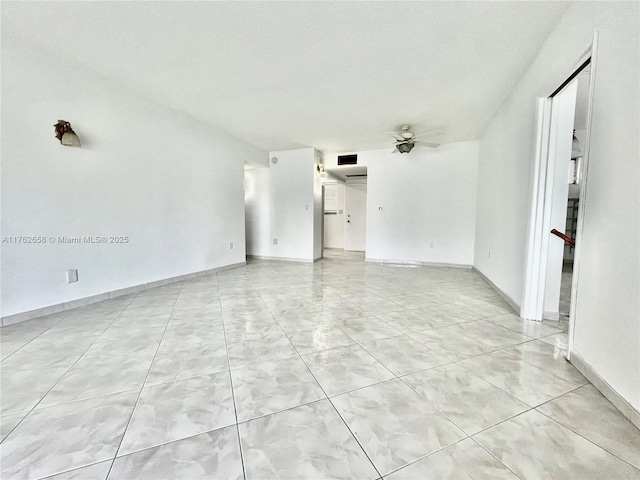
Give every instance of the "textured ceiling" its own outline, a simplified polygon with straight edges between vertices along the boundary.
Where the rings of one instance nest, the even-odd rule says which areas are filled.
[[[477,140],[567,8],[568,3],[555,1],[471,2],[436,2],[2,2],[2,35],[21,39],[84,66],[98,74],[170,108],[181,111],[268,150],[313,146],[324,151],[347,151],[372,148],[392,143],[385,132],[409,122],[415,132],[438,127],[446,131],[439,141]]]

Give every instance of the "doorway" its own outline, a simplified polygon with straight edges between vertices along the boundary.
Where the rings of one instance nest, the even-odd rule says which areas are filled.
[[[580,195],[583,185],[584,149],[586,142],[587,115],[589,103],[589,89],[591,68],[588,64],[576,77],[576,98],[571,153],[568,176],[568,188],[564,232],[571,240],[575,240],[578,235],[578,219],[580,207]],[[575,242],[566,241],[564,245],[561,275],[559,301],[558,309],[552,303],[550,307],[545,307],[545,312],[551,311],[550,318],[555,320],[555,312],[558,311],[558,320],[568,322],[571,312],[571,303],[575,254]]]
[[[357,251],[364,252],[366,248],[366,210],[367,188],[366,177],[355,179],[347,179],[345,187],[345,245],[344,249],[347,251]]]
[[[593,95],[593,57],[596,38],[588,55],[580,61],[572,73],[549,97],[538,99],[536,147],[531,195],[531,212],[529,224],[526,267],[521,317],[531,320],[560,320],[574,324],[576,293],[584,202],[586,193],[585,185],[587,174],[591,102]],[[569,328],[569,344],[571,344],[572,324]]]

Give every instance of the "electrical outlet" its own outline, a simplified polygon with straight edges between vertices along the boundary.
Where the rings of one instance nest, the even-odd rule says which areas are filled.
[[[278,238],[274,238],[273,241],[273,245],[278,245]]]
[[[429,244],[430,248],[434,248],[434,243],[432,242]]]
[[[379,206],[378,209],[379,211],[383,211],[385,209],[381,206]]]
[[[71,270],[67,270],[67,283],[73,283],[78,281],[78,270],[76,269],[69,269]]]
[[[229,247],[232,251],[233,248],[233,242],[230,242]]]
[[[307,203],[305,206],[305,210],[309,210],[309,206]]]

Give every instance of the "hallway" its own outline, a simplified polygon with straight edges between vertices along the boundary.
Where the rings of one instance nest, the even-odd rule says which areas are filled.
[[[2,478],[43,478],[66,472],[61,478],[123,479],[198,478],[356,478],[360,479],[471,478],[640,478],[640,433],[565,358],[566,322],[529,323],[521,320],[473,270],[437,267],[402,267],[362,262],[362,254],[327,251],[324,260],[314,264],[252,260],[244,267],[167,286],[2,328],[2,416]]]

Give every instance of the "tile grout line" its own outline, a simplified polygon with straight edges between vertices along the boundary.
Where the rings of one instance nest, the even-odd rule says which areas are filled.
[[[489,380],[475,372],[475,371],[468,367],[459,363],[484,356],[486,356],[500,352],[506,352],[507,349],[533,342],[539,339],[532,339],[527,341],[513,345],[500,347],[496,350],[490,351],[459,360],[454,361],[453,363],[466,370],[472,374],[491,384],[492,385],[517,400],[528,405],[528,404]],[[587,379],[588,383],[577,386],[557,396],[543,402],[543,404],[553,400],[574,390],[590,384]],[[521,360],[521,361],[542,371],[542,367],[524,359]],[[566,381],[571,381],[561,376],[559,377]],[[537,408],[536,406],[531,408]],[[567,363],[571,363],[567,361]]]
[[[356,342],[359,346],[373,357],[377,361],[386,368],[399,380],[424,400],[467,436],[449,445],[444,446],[407,464],[402,466],[390,473],[393,473],[434,454],[464,440],[469,438],[473,439],[473,435],[480,433],[485,430],[489,429],[534,409],[536,407],[531,407],[525,403],[509,394],[507,392],[503,392],[531,408],[512,416],[471,435],[459,426],[456,422],[443,412],[435,405],[405,382],[403,378],[404,377],[429,370],[450,365],[457,365],[456,361],[423,370],[402,376],[402,377],[398,376],[384,365],[374,354],[367,351],[363,346]],[[351,392],[387,382],[391,380],[390,379],[356,389],[336,395],[337,396],[347,394]],[[498,351],[499,350],[495,350],[477,355],[477,357]],[[384,339],[393,338],[398,338],[396,337],[387,337]],[[412,336],[405,335],[415,340]],[[477,376],[474,372],[469,372],[476,376]],[[431,350],[428,346],[423,344],[427,348]],[[500,461],[506,468],[510,469]],[[485,381],[482,377],[478,377]],[[435,353],[439,355],[436,351]]]
[[[357,341],[351,336],[347,332],[343,332],[353,340],[355,345],[357,345],[368,354],[372,357],[393,375],[394,375],[395,379],[399,380],[405,385],[422,398],[430,405],[441,414],[467,436],[462,439],[458,440],[458,441],[451,444],[443,447],[417,459],[410,463],[402,466],[393,471],[396,471],[406,467],[411,464],[419,461],[435,453],[463,440],[467,438],[474,438],[470,435],[448,416],[434,405],[426,398],[417,392],[400,377],[397,375],[387,367],[372,353],[367,350]],[[481,432],[488,429],[496,426],[518,416],[528,412],[535,409],[537,407],[532,407],[524,402],[523,402],[507,392],[505,392],[500,388],[492,384],[483,378],[478,377],[502,391],[519,402],[531,408],[526,410],[501,421],[482,430],[473,434],[476,435]],[[475,358],[492,353],[499,351],[505,348],[510,348],[516,345],[520,345],[526,343],[536,340],[532,338],[516,344],[499,347],[494,350],[489,351],[469,358]],[[389,379],[365,386],[354,389],[349,391],[334,395],[334,397],[347,394],[352,392],[384,383],[393,380]],[[402,333],[402,335],[386,337],[376,340],[382,340],[392,338],[398,338],[398,336],[406,336],[416,341],[416,339],[407,334]],[[442,366],[451,365],[457,365],[458,362],[450,362],[450,363],[425,369],[420,371],[432,370],[430,369],[437,368]],[[342,417],[331,400],[332,397],[329,397],[327,394],[327,397],[338,414]],[[511,471],[511,469],[500,461],[501,464]],[[423,345],[431,351],[433,351],[427,345],[423,344]],[[389,324],[383,320],[376,317],[382,322]],[[462,322],[467,323],[473,322],[478,320],[472,320],[468,322]],[[471,371],[469,372],[475,376],[478,376],[473,372]],[[313,376],[313,374],[307,364],[307,367],[310,371]],[[585,385],[580,386],[575,388],[579,388]],[[423,343],[418,340],[418,342],[422,344]],[[320,387],[324,390],[324,389],[320,384]],[[359,318],[357,317],[349,317],[352,318]],[[433,352],[435,353],[439,355],[438,352]],[[376,341],[375,339],[369,341]],[[465,368],[460,365],[458,365],[460,367]],[[349,321],[349,318],[345,319]],[[339,329],[339,325],[335,325],[338,327]],[[452,326],[451,324],[446,326]],[[413,373],[419,373],[418,371]],[[356,441],[360,442],[356,438]],[[342,346],[338,348],[343,348]],[[407,374],[407,376],[412,374]],[[319,383],[316,378],[317,383]],[[332,323],[334,322],[330,320]],[[347,428],[349,428],[348,426],[347,424]],[[364,451],[364,447],[362,450]],[[389,326],[393,327],[392,325]],[[517,333],[519,332],[514,332]],[[295,349],[295,344],[294,347]],[[466,360],[468,359],[463,359]],[[315,379],[315,374],[314,377]],[[343,421],[344,423],[344,418]],[[345,424],[346,426],[346,421]],[[355,439],[355,434],[354,437]],[[365,453],[366,455],[366,450]],[[377,471],[377,466],[376,469]]]
[[[61,317],[61,318],[32,338],[23,345],[5,357],[0,360],[0,364],[11,357],[19,351],[35,340],[41,336],[46,332],[52,328],[57,325],[65,319],[71,314],[69,313]],[[0,327],[0,334],[2,329],[7,327]],[[37,319],[32,320],[38,320]],[[9,327],[11,326],[6,326]]]
[[[87,347],[87,348],[58,379],[41,397],[35,405],[30,410],[21,412],[17,412],[14,414],[21,414],[26,412],[20,421],[5,435],[0,444],[4,443],[13,431],[17,429],[29,415],[37,409],[37,407],[44,399],[60,382],[86,354],[91,348],[122,313],[135,298],[135,296],[127,305],[109,324],[101,334],[97,336],[93,343]],[[34,340],[47,331],[57,325],[68,317],[68,315],[66,315],[57,322],[48,328],[32,340]],[[63,402],[67,404],[72,402]],[[10,354],[8,358],[14,354]],[[45,409],[49,407],[41,407]],[[27,344],[32,342],[30,340]]]
[[[421,395],[412,388],[401,378],[397,375],[385,365],[380,360],[367,350],[357,341],[351,336],[348,333],[344,332],[355,344],[336,348],[345,348],[351,346],[356,345],[367,354],[369,355],[384,368],[395,377],[384,380],[343,392],[338,393],[332,397],[325,392],[325,394],[333,407],[358,443],[367,457],[369,457],[366,451],[362,446],[357,438],[353,433],[348,425],[338,410],[333,403],[332,398],[348,394],[356,391],[375,386],[397,379],[426,401],[430,405],[466,435],[465,437],[453,443],[456,443],[470,437],[464,430],[428,400]],[[417,459],[410,463],[413,463],[414,463],[438,451],[448,447],[449,445],[442,447],[439,449]],[[402,335],[386,337],[380,339],[368,340],[370,341],[383,340],[393,338],[398,338],[398,336],[405,336],[412,338],[404,334],[400,334]],[[311,370],[308,364],[305,362],[308,369],[322,389],[324,389]],[[373,462],[370,458],[369,459],[381,478],[383,477]],[[401,469],[409,465],[409,463],[400,467],[394,471]],[[438,366],[430,368],[421,371],[429,370],[433,368],[437,368]],[[451,362],[444,365],[450,365],[453,363]],[[430,348],[425,345],[426,348],[432,351]],[[391,473],[390,471],[387,475]]]
[[[365,456],[369,461],[371,465],[378,475],[378,478],[382,478],[382,475],[364,448],[335,406],[324,388],[318,380],[309,366],[303,359],[298,350],[280,324],[274,314],[274,318],[291,344],[298,354],[299,359],[303,362],[308,371],[314,379],[319,388],[322,390],[326,398],[324,399],[317,400],[317,402],[325,400],[328,400],[335,413],[336,413],[343,423]],[[298,406],[293,408],[300,407]]]
[[[161,443],[130,452],[121,456],[120,458],[130,456],[141,452],[173,443],[191,438],[208,433],[227,428],[234,425],[228,425],[226,426],[220,427],[191,435],[186,437]],[[174,382],[172,381],[184,380],[182,379],[175,380],[168,380],[170,381],[149,385],[151,386],[155,386]],[[196,378],[209,375],[208,373],[194,376],[185,378],[185,379]],[[113,462],[116,458],[109,460],[104,460],[90,464],[95,466],[95,464],[109,461]],[[60,473],[67,473],[84,467],[82,466]],[[135,388],[115,393],[128,392],[138,390]],[[109,393],[89,398],[96,398],[100,396],[107,396],[114,393]],[[215,372],[216,373],[220,373],[223,371]]]
[[[85,355],[104,333],[119,317],[134,300],[138,296],[136,295],[131,300],[124,309],[119,312],[100,335],[97,336],[95,340],[87,349],[65,372],[56,382],[24,416],[5,437],[0,443],[3,443],[9,436],[37,407],[42,401],[53,389]],[[49,328],[51,328],[56,325],[69,316],[70,314],[65,316]],[[56,474],[64,473],[66,472],[59,472]],[[81,468],[87,465],[77,467]],[[70,401],[65,403],[71,403]],[[42,408],[48,408],[47,406]],[[50,330],[48,329],[44,331]]]
[[[396,378],[418,395],[467,436],[451,444],[442,447],[403,466],[393,471],[395,472],[404,468],[405,468],[414,463],[416,463],[432,455],[464,440],[469,439],[476,440],[472,437],[483,431],[496,426],[509,420],[534,409],[531,407],[524,411],[512,416],[473,434],[469,434],[444,412],[425,397],[415,390],[400,377],[396,376]],[[450,363],[427,369],[421,371],[426,371],[445,366],[456,365],[455,361]],[[511,471],[511,469],[496,457],[499,462]],[[402,377],[405,377],[414,374],[407,374]],[[519,400],[515,399],[528,406],[530,406]],[[419,371],[414,373],[420,373]],[[476,375],[472,372],[473,375]]]
[[[225,347],[230,384],[232,401],[233,401],[235,420],[235,425],[238,442],[243,478],[246,479],[246,471],[243,451],[239,428],[237,408],[235,396],[235,390],[233,386],[233,377],[231,371],[231,365],[228,346],[225,322],[225,316],[222,299],[220,292],[220,285],[218,280],[216,283],[218,294],[218,298],[220,298],[220,306],[222,318],[221,318],[223,329],[223,334],[225,343]]]
[[[547,414],[537,409],[539,407],[535,407],[535,411],[543,415],[550,420],[557,424],[561,427],[566,429],[572,432],[590,443],[595,446],[615,457],[621,461],[625,463],[640,473],[640,468],[633,465],[623,458],[612,452],[603,446],[598,444],[592,440],[578,432],[572,428],[566,425]],[[567,392],[567,394],[584,387],[584,386],[575,389],[571,392]]]
[[[169,324],[179,298],[181,292],[184,285],[184,281],[180,283],[180,289],[173,304],[172,311],[168,318],[161,337],[160,338],[153,357],[151,361],[144,380],[141,385],[138,395],[130,414],[117,447],[108,472],[106,479],[108,479],[111,473],[113,466],[114,465],[128,429],[145,387],[145,385],[158,353],[161,344]]]
[[[518,478],[522,480],[525,480],[497,457],[494,453],[489,450],[476,439],[472,436],[469,438],[477,445],[490,455],[493,458],[510,471]],[[522,412],[525,413],[527,412]]]
[[[358,343],[356,343],[359,347],[372,357],[375,361],[379,363],[392,374],[396,378],[381,381],[374,384],[369,385],[335,395],[336,396],[344,395],[359,390],[384,383],[394,380],[399,380],[413,392],[423,399],[433,408],[441,414],[466,436],[465,437],[449,445],[444,446],[411,462],[414,463],[436,452],[465,439],[470,437],[470,435],[448,416],[427,399],[421,395],[410,386],[406,382],[387,367],[371,353],[368,352],[363,346]],[[409,463],[395,470],[396,471],[409,465]],[[431,370],[432,368],[425,369],[421,371]],[[451,363],[440,366],[451,365]],[[395,337],[385,337],[388,338],[397,338]],[[433,368],[439,368],[437,366]]]

